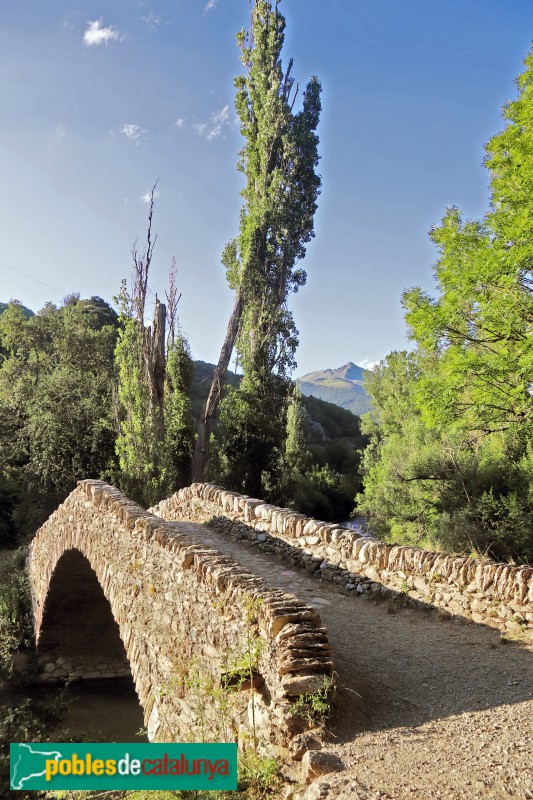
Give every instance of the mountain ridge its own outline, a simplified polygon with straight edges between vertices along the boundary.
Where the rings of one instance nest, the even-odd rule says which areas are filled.
[[[300,391],[306,396],[311,396],[332,403],[350,411],[357,416],[369,411],[371,406],[371,400],[364,386],[364,377],[367,370],[350,361],[340,367],[335,369],[328,368],[324,370],[319,370],[308,373],[299,378]]]

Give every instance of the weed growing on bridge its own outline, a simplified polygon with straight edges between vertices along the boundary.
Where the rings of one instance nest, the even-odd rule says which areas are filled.
[[[300,695],[291,707],[291,714],[299,717],[309,725],[314,726],[326,720],[331,713],[332,706],[336,690],[336,686],[332,678],[324,677],[324,686],[313,693],[309,694]]]
[[[228,651],[221,665],[220,675],[210,674],[198,659],[192,656],[191,649],[185,645],[182,652],[176,653],[174,657],[171,676],[158,693],[159,698],[172,695],[184,701],[196,718],[196,723],[190,730],[190,741],[231,741],[240,740],[239,755],[239,789],[235,792],[196,792],[192,791],[174,792],[144,792],[126,793],[121,797],[136,800],[208,800],[212,798],[218,800],[265,800],[272,795],[274,788],[278,783],[279,768],[275,759],[259,753],[255,711],[255,695],[254,688],[261,679],[259,672],[260,659],[264,649],[264,642],[259,633],[258,623],[263,601],[259,598],[247,598],[243,604],[243,631],[239,647]],[[239,729],[238,718],[245,709],[248,696],[252,701],[249,705],[251,720],[251,728],[247,736]],[[64,795],[64,800],[81,800],[82,796],[96,800],[105,797],[114,800],[116,796],[102,794],[96,798],[93,794]],[[314,711],[319,712],[319,699],[313,698]]]

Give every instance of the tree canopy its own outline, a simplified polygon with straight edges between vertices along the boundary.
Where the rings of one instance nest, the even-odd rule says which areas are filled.
[[[209,447],[209,438],[218,410],[225,373],[235,343],[244,378],[238,393],[232,392],[232,403],[239,405],[239,413],[225,418],[241,430],[228,428],[227,435],[239,448],[228,447],[228,481],[236,471],[229,463],[235,459],[241,462],[247,448],[256,465],[250,465],[249,478],[239,488],[257,492],[263,488],[261,473],[270,474],[283,448],[287,396],[281,389],[280,379],[287,377],[293,368],[298,333],[287,304],[288,296],[306,282],[305,272],[298,266],[314,233],[313,222],[321,181],[316,172],[318,161],[318,138],[316,134],[320,111],[320,82],[313,76],[303,93],[301,110],[294,110],[298,92],[292,76],[292,58],[283,71],[281,56],[284,40],[285,20],[279,9],[278,0],[255,0],[251,5],[250,31],[243,30],[236,36],[245,73],[235,78],[236,96],[235,104],[244,140],[237,167],[245,177],[239,232],[225,247],[222,258],[230,288],[235,289],[235,303],[197,441],[194,473],[197,480],[205,474]],[[257,438],[262,432],[265,447]]]
[[[487,143],[485,165],[490,171],[491,207],[482,220],[464,220],[458,208],[448,208],[440,225],[433,228],[430,235],[440,254],[434,270],[437,292],[434,296],[417,288],[408,289],[403,296],[406,319],[415,348],[413,354],[392,354],[367,382],[375,408],[372,448],[367,455],[366,494],[361,504],[388,528],[416,539],[428,534],[456,547],[486,550],[499,557],[533,557],[533,253],[533,52],[525,60],[526,71],[518,78],[519,97],[504,107],[505,128]]]

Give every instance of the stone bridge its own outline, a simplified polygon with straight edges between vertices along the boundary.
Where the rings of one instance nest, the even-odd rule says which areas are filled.
[[[333,668],[326,632],[315,609],[282,590],[272,588],[263,580],[193,536],[200,524],[165,522],[128,500],[122,493],[100,481],[86,480],[78,486],[34,536],[28,561],[41,680],[53,683],[71,679],[101,679],[132,674],[151,741],[196,740],[226,741],[255,739],[265,747],[285,746],[310,723],[298,698],[321,690],[330,683]]]
[[[444,800],[529,797],[530,759],[533,671],[526,636],[533,620],[533,569],[388,544],[207,484],[193,484],[146,512],[102,481],[83,481],[40,530],[30,548],[29,567],[42,680],[58,682],[70,677],[90,680],[132,673],[151,740],[238,740],[242,745],[255,737],[265,753],[302,759],[303,769],[285,760],[284,775],[312,783],[300,800],[390,796],[402,800],[440,796]],[[328,640],[334,648],[338,716],[327,725],[334,735],[324,753],[324,727],[314,716],[333,668]],[[320,775],[332,768],[332,757],[345,763],[346,771],[321,783]]]

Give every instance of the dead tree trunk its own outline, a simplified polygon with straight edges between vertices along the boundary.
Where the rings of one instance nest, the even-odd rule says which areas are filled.
[[[215,368],[212,382],[203,417],[200,421],[198,427],[198,435],[195,446],[195,451],[193,456],[192,475],[193,482],[202,482],[206,480],[210,453],[210,438],[218,413],[226,373],[240,326],[243,308],[243,299],[239,288],[236,294],[234,305],[227,328],[226,334],[218,362]]]
[[[166,366],[165,349],[166,306],[160,302],[156,296],[153,321],[152,326],[143,329],[143,356],[145,379],[149,387],[151,409],[155,412],[157,442],[163,442],[164,436],[164,387]]]

